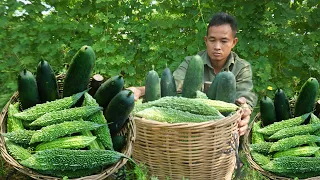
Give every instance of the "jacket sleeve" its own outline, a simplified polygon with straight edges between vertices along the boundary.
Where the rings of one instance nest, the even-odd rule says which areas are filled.
[[[179,91],[179,94],[182,90],[182,88],[184,80],[188,66],[190,62],[192,56],[187,56],[185,59],[178,67],[173,73],[173,74],[175,81],[178,93]]]

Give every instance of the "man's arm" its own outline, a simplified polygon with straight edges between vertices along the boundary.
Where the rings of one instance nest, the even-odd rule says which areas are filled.
[[[134,98],[136,102],[140,97],[144,96],[145,92],[145,86],[142,86],[138,87],[128,87],[127,89],[131,90],[134,94]]]

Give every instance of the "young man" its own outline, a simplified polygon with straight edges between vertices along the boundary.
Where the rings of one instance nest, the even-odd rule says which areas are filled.
[[[237,28],[237,23],[233,17],[226,13],[217,13],[212,18],[207,29],[207,34],[204,38],[207,49],[197,53],[202,57],[204,65],[204,82],[208,81],[212,82],[217,74],[222,71],[231,71],[235,75],[236,81],[236,96],[237,98],[236,103],[240,104],[243,108],[243,112],[241,120],[239,123],[239,134],[243,135],[246,133],[250,119],[250,116],[252,112],[252,108],[256,105],[257,97],[252,91],[253,87],[251,65],[246,61],[238,57],[238,55],[230,50],[237,44],[238,40],[236,36]],[[192,56],[185,57],[185,59],[174,72],[173,75],[176,81],[177,90],[181,91],[187,68]],[[136,99],[144,95],[145,90],[144,87],[129,87],[134,93]]]

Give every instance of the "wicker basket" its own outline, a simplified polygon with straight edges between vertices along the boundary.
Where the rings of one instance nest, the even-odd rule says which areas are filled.
[[[154,175],[160,179],[165,179],[169,177],[171,179],[182,179],[183,177],[190,180],[230,179],[234,170],[236,160],[234,148],[238,143],[238,138],[234,138],[238,133],[237,123],[241,116],[241,109],[234,114],[217,121],[211,121],[200,123],[182,123],[170,124],[146,119],[138,117],[134,117],[135,122],[137,127],[136,132],[137,137],[134,146],[132,155],[134,160],[145,164],[148,168],[150,175]]]
[[[266,176],[271,179],[276,180],[292,180],[292,178],[290,178],[278,176],[261,168],[261,166],[256,163],[253,159],[250,152],[249,145],[250,143],[251,145],[251,132],[253,124],[253,122],[257,122],[257,121],[261,120],[260,115],[260,113],[258,113],[255,117],[253,121],[249,124],[249,127],[247,132],[244,136],[242,147],[245,153],[247,160],[252,168],[260,172],[265,176]],[[320,176],[316,176],[318,177],[314,177],[306,179],[307,180],[320,180]]]
[[[4,136],[0,136],[0,146],[1,154],[4,160],[20,172],[31,177],[35,179],[51,180],[55,179],[56,180],[60,178],[43,175],[36,172],[19,164],[15,159],[8,154],[5,144]],[[125,146],[122,151],[122,153],[129,157],[131,156],[132,152],[133,143],[135,140],[136,135],[135,134],[135,124],[132,117],[130,117],[128,123],[123,128],[119,134],[126,135],[127,141]],[[117,163],[107,168],[102,170],[99,174],[96,174],[79,178],[76,178],[76,180],[100,180],[105,179],[117,171],[127,163],[128,159],[124,158]],[[6,133],[6,124],[8,107],[10,103],[14,103],[18,101],[18,93],[16,92],[10,99],[3,109],[0,116],[0,122],[1,124],[0,129],[1,133]],[[58,82],[58,87],[62,87],[63,76],[57,76]],[[62,91],[60,88],[60,94]]]

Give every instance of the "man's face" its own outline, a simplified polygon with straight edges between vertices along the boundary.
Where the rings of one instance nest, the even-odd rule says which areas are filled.
[[[238,39],[233,36],[233,33],[230,25],[228,24],[222,24],[224,25],[215,26],[211,26],[208,30],[208,34],[204,38],[206,44],[207,50],[209,56],[211,61],[215,61],[217,62],[226,60],[232,49],[236,44],[238,40]]]

